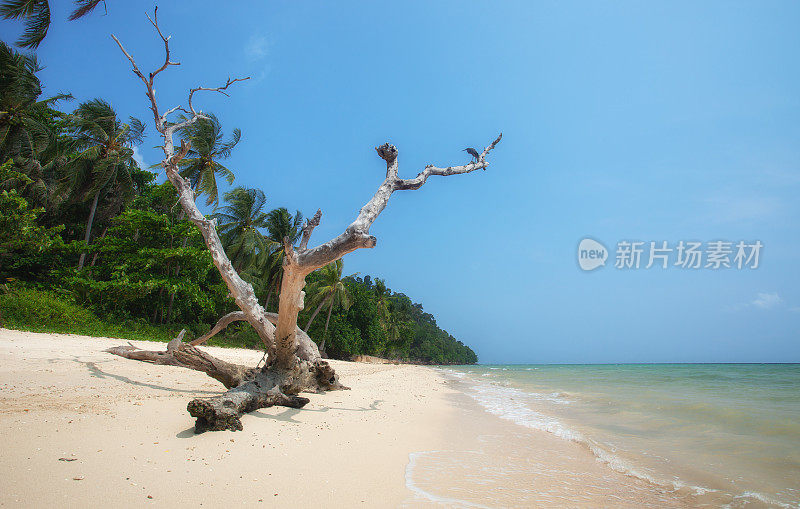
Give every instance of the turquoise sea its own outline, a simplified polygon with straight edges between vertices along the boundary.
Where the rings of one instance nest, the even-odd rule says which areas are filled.
[[[745,507],[752,506],[800,507],[800,364],[641,364],[637,365],[494,365],[442,368],[448,374],[464,382],[465,391],[490,413],[524,427],[542,430],[563,439],[582,443],[609,468],[679,492],[689,492],[711,506]]]

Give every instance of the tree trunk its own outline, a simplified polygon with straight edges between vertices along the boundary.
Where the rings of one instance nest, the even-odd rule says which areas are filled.
[[[175,295],[176,291],[172,291],[171,293],[170,291],[170,296],[167,313],[166,318],[166,323],[170,323],[172,316],[172,312]]]
[[[313,362],[321,357],[319,350],[315,342],[303,331],[298,327],[296,331],[297,345],[297,356],[302,360]],[[236,321],[243,321],[247,319],[242,311],[236,311],[224,315],[208,333],[190,342],[190,346],[197,346],[203,344],[230,324]],[[277,323],[278,317],[276,313],[266,312],[266,317],[273,324]],[[266,344],[268,351],[271,345]]]
[[[309,402],[308,398],[297,396],[300,391],[316,392],[347,388],[339,384],[335,372],[326,361],[318,360],[312,364],[306,363],[298,363],[298,369],[290,370],[257,370],[253,378],[219,396],[208,398],[198,398],[190,401],[187,407],[189,414],[196,418],[195,432],[227,430],[235,431],[243,429],[240,419],[241,415],[258,409],[277,405],[295,408],[300,408]]]
[[[273,294],[276,294],[275,290],[276,290],[278,279],[277,274],[269,284],[266,298],[264,308],[267,311],[269,311],[269,303]]]
[[[304,332],[306,332],[307,333],[314,319],[322,308],[328,301],[331,297],[329,294],[320,304],[315,310],[309,319],[305,328],[304,327]]]
[[[98,191],[94,198],[91,206],[90,213],[87,223],[86,231],[84,240],[88,247],[88,244],[90,239],[91,231],[97,207],[99,199],[100,192]],[[82,270],[85,260],[86,255],[86,251],[83,251],[80,256],[78,266],[78,270]]]
[[[92,260],[90,264],[90,267],[94,267],[96,263],[99,253],[100,252],[95,252],[93,256]],[[105,227],[101,235],[100,239],[103,239],[107,233],[108,227]]]
[[[331,299],[331,302],[327,315],[325,327],[323,335],[323,339],[321,344],[320,347],[321,352],[325,352],[325,344],[327,337],[327,332],[329,325],[329,323],[334,302]]]
[[[295,363],[297,346],[296,341],[297,318],[300,310],[303,309],[305,295],[303,291],[306,274],[293,265],[289,256],[284,256],[284,273],[280,291],[278,321],[275,334],[275,352],[271,363],[282,369],[292,369]]]
[[[273,291],[271,285],[267,292],[266,301],[265,299],[264,309],[268,311],[269,309],[269,302],[270,302]]]

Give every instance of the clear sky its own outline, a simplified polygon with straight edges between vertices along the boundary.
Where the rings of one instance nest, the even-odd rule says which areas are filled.
[[[244,137],[227,164],[238,175],[235,184],[263,188],[270,207],[285,206],[309,215],[321,207],[325,216],[312,241],[322,242],[342,231],[382,181],[385,167],[372,148],[388,140],[399,148],[401,176],[412,177],[428,163],[444,165],[466,162],[465,146],[484,147],[502,130],[505,137],[492,155],[489,171],[431,180],[419,191],[397,193],[373,227],[379,246],[346,256],[345,271],[384,277],[393,290],[405,292],[437,317],[439,325],[474,348],[483,362],[800,362],[800,227],[800,29],[800,4],[793,1],[734,2],[420,1],[394,3],[253,1],[230,3],[195,0],[162,2],[158,14],[181,66],[166,73],[157,88],[162,107],[184,102],[187,87],[220,83],[229,75],[254,77],[231,91],[231,97],[198,96],[201,108],[217,113],[226,128],[241,127]],[[147,164],[160,158],[142,88],[108,34],[117,34],[144,68],[155,68],[164,57],[145,15],[153,2],[108,0],[108,14],[66,22],[71,2],[51,0],[54,22],[39,52],[47,94],[69,90],[81,101],[102,95],[124,116],[133,115],[150,122],[150,136],[139,151]],[[758,269],[614,269],[616,242],[623,240],[656,241],[762,241]],[[611,252],[607,266],[586,273],[577,266],[577,243],[587,235],[602,242]],[[19,25],[1,21],[2,40],[16,40]]]

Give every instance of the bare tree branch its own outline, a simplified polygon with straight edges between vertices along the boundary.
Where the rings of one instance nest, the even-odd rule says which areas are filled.
[[[375,237],[369,234],[370,227],[384,209],[394,191],[416,189],[424,185],[430,175],[446,176],[467,173],[488,167],[486,157],[502,138],[502,133],[479,155],[478,160],[465,165],[442,168],[429,165],[413,179],[405,180],[398,177],[397,148],[387,143],[376,148],[377,153],[387,164],[386,176],[369,202],[362,207],[357,217],[341,235],[313,249],[306,249],[311,233],[316,225],[309,222],[304,229],[300,249],[296,250],[292,247],[288,239],[284,239],[283,277],[280,291],[279,318],[275,333],[275,354],[272,358],[277,365],[287,368],[293,365],[298,345],[296,327],[298,312],[303,309],[305,277],[310,273],[357,249],[374,247],[377,241]]]
[[[189,109],[192,115],[197,115],[193,107],[192,100],[194,93],[200,91],[204,91],[217,92],[229,97],[229,95],[226,91],[226,89],[236,82],[248,80],[251,78],[249,77],[231,79],[229,76],[224,86],[212,88],[202,87],[191,88],[188,98],[188,103]]]
[[[302,238],[299,247],[300,250],[304,250],[306,249],[312,233],[314,229],[320,224],[322,214],[321,209],[319,209],[311,219],[307,219],[306,223],[303,227],[302,232]]]
[[[164,43],[165,59],[163,64],[146,78],[133,57],[116,37],[112,36],[133,67],[133,71],[143,82],[157,129],[164,141],[162,148],[164,155],[163,166],[168,178],[178,192],[179,202],[186,213],[189,220],[201,231],[214,263],[239,307],[245,314],[267,347],[271,347],[274,341],[274,327],[265,316],[263,308],[259,305],[251,285],[242,279],[234,269],[216,232],[216,221],[207,219],[199,210],[194,201],[194,193],[189,184],[179,174],[178,163],[188,153],[190,145],[181,139],[181,147],[176,154],[173,136],[176,131],[194,122],[203,116],[191,107],[192,95],[198,91],[216,91],[222,93],[233,84],[248,78],[227,79],[224,86],[215,88],[199,87],[190,90],[189,99],[191,117],[184,122],[173,124],[166,123],[166,114],[161,116],[155,96],[154,77],[174,63],[170,61],[169,37],[165,36],[159,27],[156,9],[153,17],[147,16]],[[179,108],[172,108],[168,113],[175,112]]]
[[[230,324],[236,321],[246,320],[245,314],[241,311],[235,311],[222,316],[212,329],[204,335],[191,341],[188,345],[197,346],[206,342],[212,337],[224,329]]]
[[[429,165],[413,179],[401,179],[394,190],[414,190],[418,189],[426,182],[428,177],[432,175],[445,176],[467,173],[480,169],[484,169],[490,165],[485,160],[486,155],[498,144],[502,137],[502,132],[482,153],[478,161],[461,166],[450,166],[445,168],[441,168],[431,165]]]
[[[423,186],[430,175],[447,176],[469,173],[476,170],[488,168],[489,164],[486,157],[502,139],[501,133],[491,144],[484,149],[477,161],[458,166],[438,167],[429,165],[413,179],[402,179],[398,177],[398,152],[396,147],[387,143],[376,148],[377,155],[386,161],[387,166],[386,177],[369,202],[362,207],[357,217],[341,235],[319,246],[298,253],[298,263],[305,272],[309,273],[357,249],[374,247],[378,240],[369,234],[370,227],[385,208],[393,192],[400,190],[416,190]]]
[[[222,316],[215,325],[207,334],[195,339],[188,344],[191,346],[198,346],[204,343],[223,330],[229,325],[237,321],[246,321],[248,317],[241,311],[235,311]],[[296,333],[301,339],[298,346],[298,355],[304,359],[312,359],[319,358],[319,349],[307,333],[298,327]],[[265,315],[272,324],[277,324],[278,320],[278,313],[266,312]]]
[[[181,64],[170,61],[170,54],[169,41],[170,37],[165,37],[160,28],[157,21],[157,5],[154,10],[154,15],[152,19],[148,14],[147,17],[156,30],[158,34],[164,43],[165,49],[165,60],[163,65],[149,74],[149,85],[152,87],[155,77],[161,72],[165,70],[168,66],[172,65],[176,66]]]
[[[192,400],[188,407],[190,414],[197,418],[196,430],[213,429],[241,429],[240,414],[270,405],[303,406],[309,400],[295,396],[299,391],[341,389],[334,370],[320,358],[316,345],[297,326],[297,314],[303,309],[305,278],[311,272],[357,249],[375,247],[376,239],[368,233],[371,226],[385,207],[394,191],[419,189],[431,175],[444,176],[467,173],[488,167],[486,157],[502,138],[501,134],[472,162],[466,165],[441,168],[429,165],[413,179],[404,180],[398,177],[397,149],[388,143],[376,148],[378,155],[387,163],[386,177],[373,196],[361,209],[357,217],[340,236],[312,249],[307,249],[308,242],[321,217],[320,210],[304,225],[300,248],[296,251],[287,237],[284,241],[283,274],[277,316],[267,312],[258,302],[251,285],[242,279],[232,265],[217,234],[215,220],[206,218],[196,206],[194,192],[178,171],[178,163],[189,151],[190,145],[183,140],[176,154],[173,136],[178,131],[205,116],[193,106],[194,93],[200,91],[218,92],[227,96],[226,90],[235,83],[249,78],[227,79],[223,86],[212,88],[202,86],[190,89],[187,100],[188,112],[179,106],[170,109],[161,116],[155,97],[154,78],[175,63],[170,60],[169,38],[159,28],[156,9],[152,18],[148,17],[164,44],[165,52],[164,63],[146,77],[117,38],[112,36],[144,85],[157,130],[162,135],[164,158],[162,162],[167,177],[178,193],[180,204],[189,219],[201,232],[214,264],[241,311],[224,316],[209,334],[198,340],[203,341],[231,322],[243,318],[251,324],[268,347],[268,364],[260,371],[246,371],[247,380],[217,398]],[[141,353],[124,347],[114,354],[169,364],[174,360],[188,364],[181,356],[191,354],[191,364],[199,366],[211,376],[236,377],[225,375],[216,363],[194,347],[176,339],[165,352]],[[187,113],[188,118],[179,123],[169,123],[166,116],[180,110]]]

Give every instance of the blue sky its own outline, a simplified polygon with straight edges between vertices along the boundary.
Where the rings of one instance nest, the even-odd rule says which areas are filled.
[[[171,69],[156,87],[162,107],[184,102],[187,87],[220,83],[229,75],[254,78],[231,91],[231,98],[209,95],[196,99],[203,109],[215,112],[227,128],[241,127],[244,137],[227,164],[238,175],[235,184],[263,188],[270,207],[285,206],[310,214],[321,207],[324,217],[312,240],[322,242],[342,231],[382,181],[384,170],[372,147],[389,140],[400,149],[400,175],[412,177],[429,162],[444,165],[466,162],[463,147],[487,145],[501,130],[505,135],[486,172],[430,180],[420,191],[397,193],[373,227],[379,246],[346,256],[345,271],[384,277],[390,287],[422,302],[444,328],[474,348],[483,362],[800,362],[800,290],[798,286],[800,159],[800,4],[793,2],[578,2],[574,1],[466,2],[238,2],[235,8],[221,8],[219,1],[165,1],[158,13],[180,67]],[[67,23],[68,2],[56,4],[50,33],[39,51],[47,93],[70,91],[81,101],[102,95],[121,113],[152,122],[143,91],[108,34],[117,34],[144,69],[155,68],[164,57],[145,15],[154,3],[108,0],[108,14]],[[614,269],[615,243],[625,241],[761,241],[764,246],[757,270]],[[613,252],[609,265],[583,273],[577,265],[577,245],[586,235],[601,241]],[[152,134],[139,150],[145,162],[157,162],[159,154]],[[16,39],[19,25],[2,21],[3,41]]]

